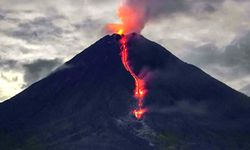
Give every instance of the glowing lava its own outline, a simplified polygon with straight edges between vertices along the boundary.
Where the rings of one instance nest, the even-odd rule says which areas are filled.
[[[137,76],[130,67],[128,60],[128,58],[127,37],[123,34],[128,34],[133,32],[140,33],[140,32],[143,28],[146,22],[145,15],[146,11],[144,5],[140,5],[140,7],[135,7],[132,5],[130,5],[129,1],[124,0],[122,4],[119,8],[117,14],[120,20],[120,23],[107,24],[106,27],[107,31],[121,35],[121,41],[120,39],[121,49],[121,56],[122,62],[125,68],[131,75],[134,78],[135,82],[134,96],[137,101],[137,105],[136,109],[132,110],[132,112],[137,119],[141,119],[146,112],[147,112],[147,108],[143,108],[143,102],[145,95],[147,91],[145,87],[145,81]]]
[[[145,108],[143,108],[143,100],[147,91],[145,87],[145,83],[143,79],[141,79],[134,73],[129,64],[128,59],[128,55],[127,40],[126,36],[120,34],[122,38],[121,39],[120,41],[121,45],[121,56],[122,62],[125,68],[131,75],[134,79],[135,81],[135,85],[134,96],[137,101],[137,108],[132,111],[132,112],[137,119],[141,119],[143,116],[147,111],[147,109]]]

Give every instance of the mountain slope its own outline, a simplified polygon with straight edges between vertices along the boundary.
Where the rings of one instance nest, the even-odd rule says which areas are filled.
[[[129,60],[135,73],[144,77],[147,82],[148,93],[145,99],[145,104],[149,109],[143,120],[136,120],[130,113],[135,104],[133,97],[134,80],[121,63],[119,43],[120,35],[113,35],[104,37],[66,63],[46,78],[34,84],[19,94],[0,105],[0,141],[0,149],[35,149],[68,150],[92,149],[123,150],[132,149],[137,150],[144,149],[185,149],[189,150],[210,149],[249,149],[250,135],[249,127],[250,123],[250,98],[232,89],[208,75],[198,68],[182,61],[156,43],[152,42],[137,34],[128,35]]]

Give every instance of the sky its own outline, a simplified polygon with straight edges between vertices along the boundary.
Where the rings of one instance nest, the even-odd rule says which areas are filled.
[[[32,0],[0,0],[0,102],[4,101],[18,93],[29,86],[33,83],[47,76],[51,71],[76,55],[102,37],[107,34],[104,30],[105,24],[113,22],[119,22],[116,12],[122,0]],[[233,88],[250,96],[250,0],[129,0],[137,5],[144,1],[149,1],[150,5],[147,6],[148,14],[149,19],[141,34],[147,38],[162,45],[182,60],[197,66],[212,76]]]

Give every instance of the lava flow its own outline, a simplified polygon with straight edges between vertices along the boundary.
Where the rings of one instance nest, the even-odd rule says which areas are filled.
[[[122,4],[119,8],[117,14],[120,19],[120,23],[116,23],[108,24],[106,26],[107,31],[121,35],[120,43],[121,45],[121,56],[122,62],[125,68],[131,75],[134,79],[135,81],[135,85],[134,96],[137,101],[137,105],[136,108],[132,112],[137,119],[141,119],[146,112],[147,112],[147,108],[143,108],[143,102],[145,95],[147,91],[145,87],[145,81],[135,74],[131,68],[128,61],[128,55],[127,38],[124,34],[132,33],[133,32],[140,33],[140,32],[143,28],[146,22],[145,15],[146,11],[144,10],[146,9],[143,4],[139,7],[135,7],[131,5],[130,5],[129,1],[125,0],[124,0]]]
[[[127,37],[121,34],[120,34],[122,38],[121,38],[120,42],[121,46],[121,56],[122,62],[125,68],[131,75],[134,79],[135,81],[135,85],[134,96],[137,101],[137,108],[132,111],[132,112],[137,119],[141,119],[143,116],[146,111],[147,113],[147,109],[143,107],[143,100],[147,91],[145,87],[145,83],[143,79],[141,79],[134,73],[129,64],[128,59]]]

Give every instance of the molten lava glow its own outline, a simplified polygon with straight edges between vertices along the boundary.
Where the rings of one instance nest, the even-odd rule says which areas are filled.
[[[137,101],[137,109],[135,109],[132,111],[134,115],[137,119],[141,119],[143,116],[146,111],[147,113],[147,109],[145,108],[143,108],[143,100],[147,91],[145,87],[145,83],[144,80],[139,78],[133,71],[130,67],[128,60],[128,55],[127,40],[125,36],[123,34],[122,37],[120,41],[121,45],[121,56],[122,62],[125,68],[131,75],[134,79],[135,81],[135,85],[134,96]]]
[[[124,33],[123,29],[120,29],[116,32],[120,35],[122,35]]]
[[[133,109],[133,113],[137,119],[141,119],[142,118],[144,113],[147,112],[147,109],[140,108],[142,109],[134,110]]]
[[[106,28],[109,32],[116,33],[122,36],[121,41],[120,39],[121,49],[121,56],[122,62],[125,68],[131,75],[134,78],[135,82],[134,97],[137,101],[137,108],[132,111],[134,115],[137,119],[141,119],[143,116],[146,111],[147,113],[147,108],[143,108],[143,101],[147,91],[145,87],[145,81],[137,76],[130,67],[128,60],[128,56],[127,39],[125,35],[124,37],[124,34],[128,34],[133,32],[140,33],[141,31],[144,27],[146,22],[147,22],[146,11],[146,3],[140,3],[140,5],[131,5],[130,1],[126,0],[123,0],[123,2],[120,6],[118,10],[117,14],[120,20],[120,23],[106,24]]]

